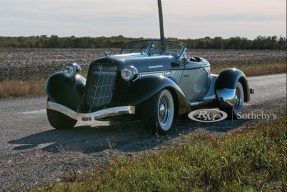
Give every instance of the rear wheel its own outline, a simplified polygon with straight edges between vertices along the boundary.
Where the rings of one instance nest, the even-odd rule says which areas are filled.
[[[144,124],[149,132],[156,132],[162,134],[164,134],[171,130],[174,118],[174,112],[175,110],[173,97],[170,91],[166,89],[164,89],[145,102],[142,106],[142,119]]]
[[[224,107],[220,107],[220,111],[221,110],[227,113],[228,117],[228,119],[237,119],[242,111],[243,110],[244,98],[244,90],[242,84],[239,82],[237,82],[236,89],[236,94],[234,99],[230,102],[229,101],[229,105]]]
[[[77,122],[77,120],[75,120],[57,111],[51,110],[52,109],[47,109],[47,114],[48,120],[52,127],[56,128],[57,129],[69,129],[74,127]],[[48,101],[51,101],[50,97],[49,99],[48,97]]]

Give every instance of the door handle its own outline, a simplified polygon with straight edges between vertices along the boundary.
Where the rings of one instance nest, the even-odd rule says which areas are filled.
[[[190,77],[190,75],[185,74],[184,77]]]

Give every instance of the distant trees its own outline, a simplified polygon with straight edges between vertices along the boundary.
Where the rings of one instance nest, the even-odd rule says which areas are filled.
[[[282,37],[278,38],[277,36],[267,37],[263,36],[259,36],[253,40],[250,40],[246,38],[238,37],[233,37],[226,39],[221,38],[223,37],[218,37],[212,38],[208,37],[197,39],[193,39],[181,40],[188,48],[197,49],[251,49],[262,50],[266,49],[275,50],[286,50],[287,46],[287,42],[285,37]]]
[[[73,36],[69,37],[58,37],[57,35],[53,35],[49,37],[45,35],[40,36],[20,37],[0,37],[0,47],[23,48],[119,48],[123,46],[123,44],[129,41],[142,39],[144,38],[127,38],[122,36],[122,35],[110,37],[77,37]],[[248,39],[243,37],[233,37],[226,39],[221,38],[223,37],[216,37],[212,38],[208,37],[197,39],[187,39],[167,38],[170,40],[180,41],[184,43],[188,48],[193,49],[255,49],[286,50],[287,44],[286,37],[268,36],[259,36],[253,40]]]

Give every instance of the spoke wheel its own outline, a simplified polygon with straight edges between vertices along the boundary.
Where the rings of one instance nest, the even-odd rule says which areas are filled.
[[[162,91],[159,98],[158,111],[158,120],[160,128],[164,130],[164,131],[168,131],[170,128],[172,124],[174,113],[174,106],[173,99],[171,93],[167,90]]]
[[[144,103],[142,113],[142,119],[144,124],[149,132],[156,132],[160,134],[164,134],[171,130],[174,118],[174,108],[175,110],[173,97],[170,91],[166,89],[165,89],[161,91]]]

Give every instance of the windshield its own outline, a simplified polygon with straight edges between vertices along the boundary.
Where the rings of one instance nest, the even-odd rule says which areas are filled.
[[[160,40],[145,40],[141,41],[134,41],[126,44],[123,48],[121,52],[123,54],[135,53],[139,53],[144,54],[149,56],[156,55],[172,55],[178,57],[179,57],[183,54],[185,50],[185,46],[183,44],[175,42],[169,41],[165,41],[163,45],[162,45]]]

